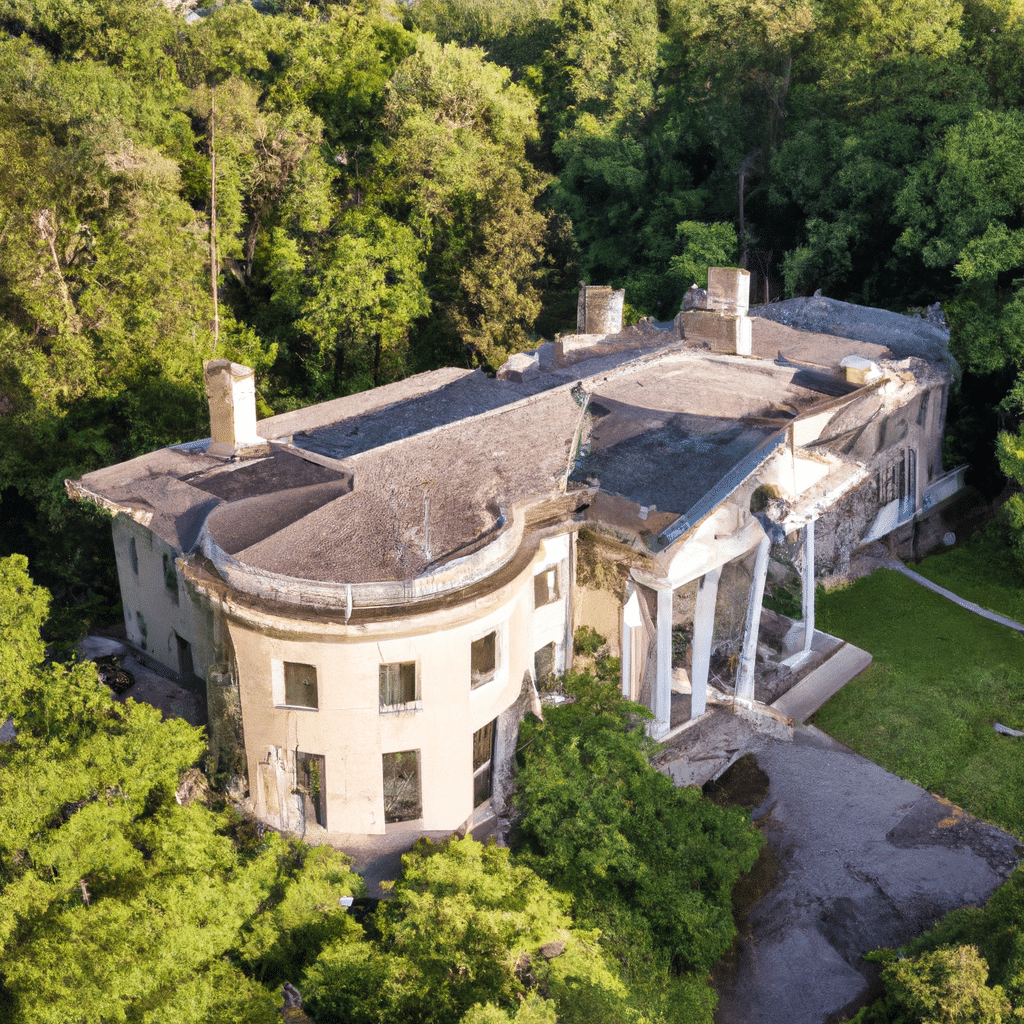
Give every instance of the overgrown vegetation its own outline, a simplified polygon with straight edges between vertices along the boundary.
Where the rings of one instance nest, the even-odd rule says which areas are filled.
[[[518,856],[557,888],[571,894],[577,923],[600,929],[604,946],[621,965],[645,1015],[681,1022],[710,1021],[714,1000],[706,980],[707,971],[729,946],[735,933],[731,912],[731,891],[740,875],[754,864],[763,839],[741,809],[718,807],[691,789],[676,789],[669,779],[649,766],[650,743],[642,724],[650,714],[622,698],[614,681],[588,673],[569,673],[562,686],[572,702],[545,710],[545,721],[523,724],[516,801],[522,816],[516,846]]]
[[[115,702],[90,663],[68,666],[46,662],[39,632],[50,598],[28,578],[23,557],[0,560],[0,719],[12,718],[17,737],[0,748],[0,1020],[20,1024],[175,1021],[181,1024],[238,1021],[270,1024],[279,1019],[276,987],[295,980],[322,944],[359,931],[337,902],[341,896],[362,894],[362,880],[348,871],[349,859],[328,848],[310,850],[270,834],[261,840],[233,815],[197,803],[181,806],[174,796],[182,773],[198,759],[205,745],[201,733],[180,720],[162,721],[159,711],[145,704]]]

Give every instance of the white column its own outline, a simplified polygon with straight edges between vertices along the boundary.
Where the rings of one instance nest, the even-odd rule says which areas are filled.
[[[631,589],[630,596],[623,606],[622,615],[621,674],[621,688],[623,696],[627,699],[635,700],[637,695],[634,693],[633,678],[634,671],[633,660],[635,641],[635,630],[642,629],[643,621],[639,605],[639,599],[635,589]]]
[[[760,620],[771,542],[766,535],[761,541],[757,553],[749,597],[743,646],[737,675],[735,696],[737,700],[753,703],[754,697],[754,672]]]
[[[723,568],[719,566],[706,574],[700,581],[695,602],[692,639],[693,651],[691,682],[691,719],[698,717],[705,712],[718,585]]]
[[[649,730],[651,735],[656,738],[664,735],[670,729],[671,715],[671,697],[672,675],[671,657],[673,594],[671,587],[657,590],[657,668],[656,683],[652,699],[654,719],[650,724]]]
[[[804,638],[803,651],[806,655],[811,651],[815,629],[815,562],[814,539],[814,520],[810,520],[804,528],[804,549],[802,583],[802,613],[804,625]]]

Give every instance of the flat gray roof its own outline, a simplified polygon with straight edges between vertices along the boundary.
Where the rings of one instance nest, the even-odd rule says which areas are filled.
[[[850,353],[876,360],[911,354],[942,363],[944,349],[930,325],[898,316],[890,349],[877,340],[892,314],[817,299],[775,304],[753,322],[754,357],[719,356],[689,345],[668,329],[662,346],[640,348],[605,355],[533,376],[524,383],[490,379],[477,370],[441,369],[370,391],[259,421],[258,433],[272,443],[244,450],[232,462],[209,455],[203,445],[165,449],[84,476],[79,485],[89,495],[146,521],[157,535],[186,553],[194,547],[204,521],[221,549],[257,569],[302,579],[351,583],[411,579],[462,554],[499,528],[513,512],[575,490],[593,489],[674,515],[684,514],[737,464],[794,416],[849,390],[838,362]],[[799,328],[827,326],[829,310],[846,336]],[[854,339],[859,310],[868,326]],[[897,338],[905,320],[913,329]]]

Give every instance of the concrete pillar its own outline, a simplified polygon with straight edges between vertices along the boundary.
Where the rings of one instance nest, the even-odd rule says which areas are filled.
[[[669,731],[671,720],[671,701],[672,671],[671,660],[673,600],[673,592],[670,587],[657,590],[657,645],[656,649],[657,665],[656,683],[652,697],[652,709],[655,719],[650,723],[649,732],[655,739]]]
[[[615,290],[609,286],[600,286],[582,285],[579,293],[577,334],[616,334],[622,331],[622,325],[624,302],[624,289]]]
[[[691,683],[691,719],[698,717],[705,712],[718,585],[723,568],[719,566],[703,576],[699,584],[695,604],[693,626],[693,653]]]
[[[803,650],[805,654],[809,653],[812,647],[815,628],[815,577],[814,520],[810,520],[804,528],[804,549],[802,583],[802,611],[804,626],[804,639]]]
[[[771,542],[769,538],[764,536],[758,548],[749,597],[743,646],[737,675],[735,695],[737,700],[753,703],[754,697],[754,672],[760,620]]]
[[[643,620],[636,591],[631,589],[630,596],[622,608],[621,679],[622,694],[626,699],[635,700],[636,696],[633,676],[636,669],[635,662],[636,630],[642,630]]]

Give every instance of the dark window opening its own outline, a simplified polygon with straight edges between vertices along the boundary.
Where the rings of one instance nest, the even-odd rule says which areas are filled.
[[[383,764],[383,787],[385,818],[385,823],[391,823],[416,820],[422,817],[422,803],[420,779],[420,753],[417,749],[384,754],[382,758]]]
[[[415,662],[380,665],[379,680],[380,704],[382,708],[414,702],[418,699],[416,669]]]
[[[194,675],[194,667],[191,644],[175,632],[174,636],[176,641],[178,661],[179,674],[183,676],[189,676]]]
[[[916,422],[918,426],[925,426],[929,407],[931,391],[927,390],[921,397],[918,414]]]
[[[326,828],[325,776],[325,756],[296,751],[296,791],[302,797],[304,814],[307,821],[313,820],[322,827]]]
[[[473,806],[477,807],[492,796],[492,763],[494,750],[495,732],[495,720],[492,721],[473,734],[473,785],[474,791]]]
[[[285,705],[290,706],[318,709],[318,698],[317,675],[315,667],[307,664],[284,662]]]
[[[492,632],[473,642],[471,646],[471,688],[475,688],[492,680],[495,675],[497,663],[497,632]]]
[[[138,577],[139,567],[136,539],[134,537],[130,538],[129,551],[129,556],[131,568],[134,575]]]
[[[558,572],[557,567],[551,567],[534,576],[534,603],[536,608],[552,603],[558,600],[560,596],[558,582]]]

